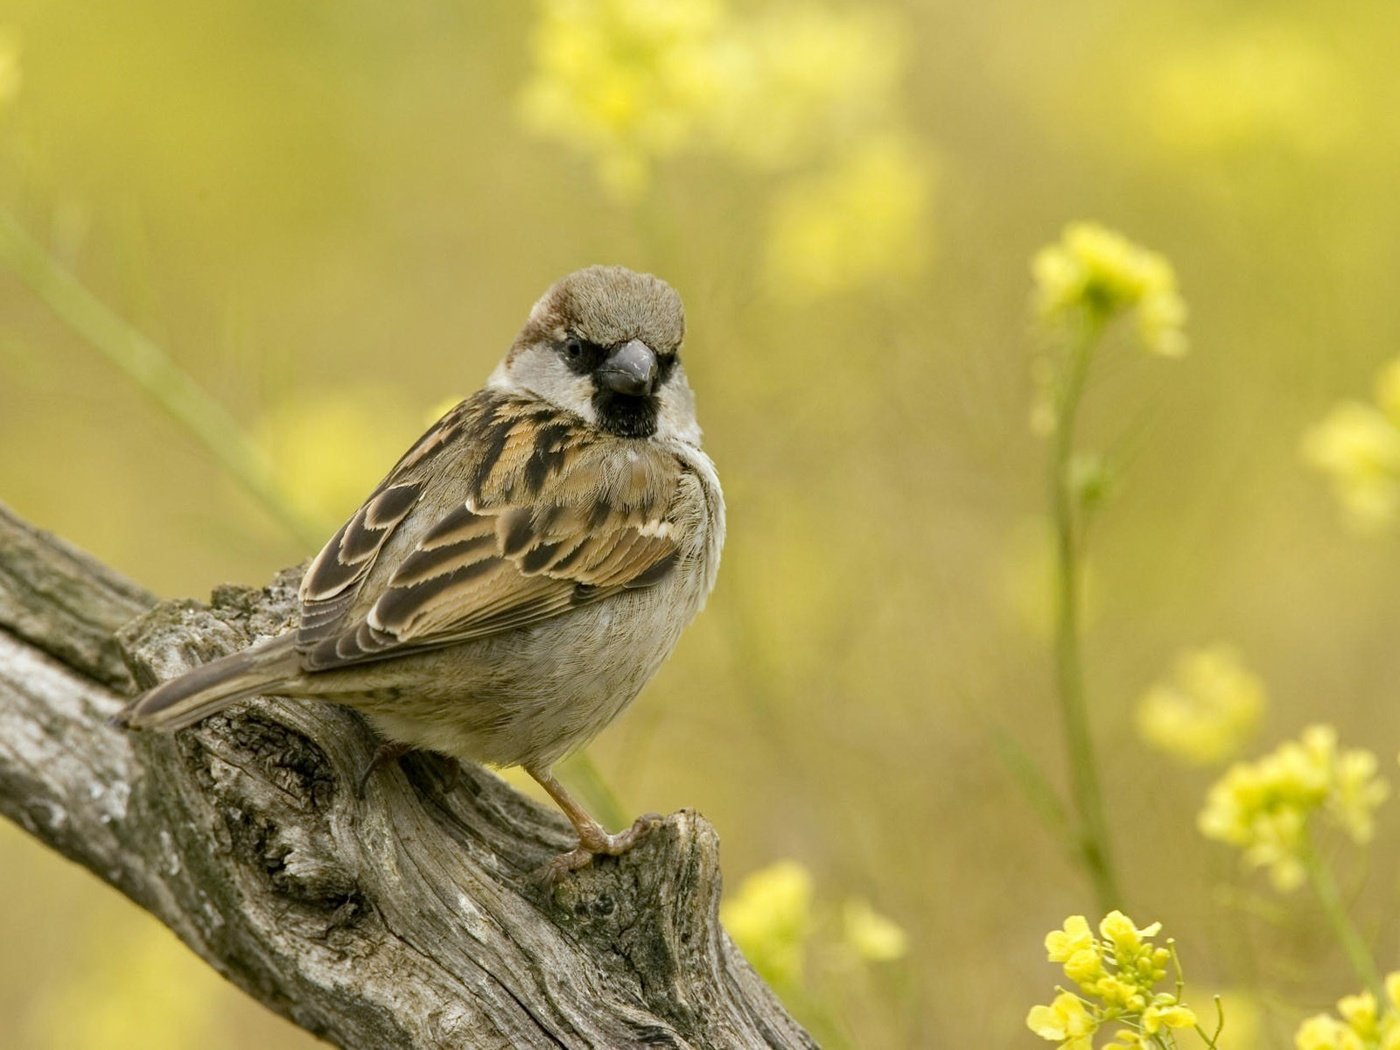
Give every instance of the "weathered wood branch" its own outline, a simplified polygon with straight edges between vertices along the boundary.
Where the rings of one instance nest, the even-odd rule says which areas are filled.
[[[546,891],[528,877],[549,857],[572,844],[565,821],[484,771],[421,755],[375,773],[363,801],[351,787],[376,743],[356,715],[330,706],[259,699],[177,735],[130,735],[105,724],[130,692],[282,628],[294,604],[291,573],[262,590],[221,587],[209,608],[193,602],[163,603],[65,544],[0,509],[0,812],[151,911],[217,970],[271,1008],[315,1034],[345,1048],[695,1047],[726,1048],[815,1046],[736,951],[716,919],[720,882],[717,835],[698,813],[676,813],[630,855],[598,862]]]

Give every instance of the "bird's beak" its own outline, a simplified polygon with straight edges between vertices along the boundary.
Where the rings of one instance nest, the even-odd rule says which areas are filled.
[[[641,340],[633,339],[615,349],[598,368],[596,374],[599,381],[608,389],[617,393],[632,396],[648,395],[652,393],[658,372],[657,355]]]

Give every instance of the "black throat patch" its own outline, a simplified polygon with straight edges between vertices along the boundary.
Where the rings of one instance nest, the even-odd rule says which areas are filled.
[[[606,390],[597,390],[593,395],[592,402],[600,427],[606,432],[617,436],[631,438],[645,438],[654,435],[657,427],[657,399],[653,396],[629,396]]]

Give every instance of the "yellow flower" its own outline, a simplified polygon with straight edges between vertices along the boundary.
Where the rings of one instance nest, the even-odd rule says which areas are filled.
[[[1143,1029],[1149,1034],[1155,1034],[1163,1029],[1188,1028],[1195,1026],[1197,1021],[1194,1011],[1176,1001],[1175,997],[1169,994],[1162,994],[1143,1012],[1142,1019]]]
[[[932,174],[930,166],[908,139],[892,136],[868,140],[851,150],[831,169],[788,185],[776,202],[768,236],[766,267],[778,293],[797,299],[815,298],[857,287],[906,279],[918,274],[927,258],[929,198]]]
[[[1344,997],[1337,1002],[1337,1018],[1327,1014],[1319,1014],[1305,1020],[1295,1034],[1295,1047],[1299,1050],[1396,1050],[1400,1043],[1400,972],[1393,972],[1385,978],[1387,1008],[1383,1011],[1370,991]]]
[[[1282,890],[1296,888],[1305,879],[1301,858],[1307,843],[1307,822],[1317,811],[1325,812],[1359,844],[1370,837],[1373,810],[1387,797],[1389,785],[1377,776],[1375,756],[1362,750],[1338,751],[1335,730],[1326,726],[1312,726],[1304,731],[1299,742],[1290,741],[1252,763],[1236,763],[1209,791],[1197,824],[1205,836],[1242,847],[1247,864],[1268,867],[1275,885]]]
[[[1049,1006],[1037,1005],[1030,1010],[1027,1017],[1027,1025],[1033,1033],[1048,1041],[1060,1041],[1065,1048],[1091,1047],[1089,1038],[1096,1032],[1099,1023],[1078,996],[1062,991]]]
[[[1263,682],[1243,666],[1236,651],[1226,646],[1218,645],[1185,653],[1178,661],[1172,681],[1155,684],[1140,701],[1137,714],[1138,731],[1147,742],[1184,761],[1202,765],[1221,762],[1235,755],[1256,726],[1266,704]]]
[[[805,945],[811,933],[812,878],[808,870],[797,862],[788,860],[775,863],[752,874],[743,881],[736,896],[722,905],[721,914],[723,924],[755,969],[772,984],[792,986],[802,978]]]
[[[1072,915],[1066,919],[1061,930],[1053,931],[1047,934],[1044,942],[1048,960],[1052,962],[1064,962],[1084,949],[1096,949],[1096,943],[1086,918],[1082,915]]]
[[[1392,972],[1386,976],[1384,983],[1389,1011],[1394,1012],[1400,1011],[1400,972]]]
[[[1295,1050],[1365,1050],[1362,1040],[1344,1024],[1327,1015],[1316,1015],[1304,1021],[1295,1034]]]
[[[1140,1050],[1147,1045],[1139,1033],[1130,1029],[1121,1029],[1115,1033],[1113,1040],[1105,1046],[1104,1050]]]
[[[1400,519],[1400,358],[1383,366],[1375,381],[1376,405],[1353,401],[1342,402],[1304,433],[1301,449],[1305,461],[1332,478],[1334,490],[1349,523],[1362,532],[1378,532]]]
[[[1374,827],[1374,810],[1388,798],[1390,791],[1388,783],[1377,776],[1378,763],[1375,754],[1362,750],[1353,750],[1340,755],[1336,763],[1335,784],[1329,803],[1330,810],[1354,841],[1364,844],[1372,838]]]
[[[1376,1036],[1379,1019],[1378,1005],[1372,992],[1367,991],[1358,994],[1342,997],[1337,1003],[1337,1012],[1352,1030],[1363,1036],[1372,1037]]]
[[[1332,477],[1334,491],[1349,522],[1361,532],[1374,532],[1393,524],[1400,515],[1400,426],[1394,418],[1372,406],[1357,402],[1344,402],[1334,407],[1325,418],[1305,431],[1301,451],[1306,462]],[[1389,400],[1392,396],[1388,371],[1384,396]]]
[[[1296,1050],[1328,1050],[1337,1046],[1338,1040],[1338,1029],[1345,1028],[1338,1021],[1326,1015],[1319,1014],[1311,1016],[1302,1022],[1295,1034],[1294,1043]]]
[[[902,957],[908,953],[908,937],[904,930],[888,918],[874,911],[868,902],[862,899],[851,899],[846,902],[843,911],[843,923],[846,943],[863,959],[876,962],[891,961]]]
[[[1108,975],[1103,977],[1091,988],[1086,988],[1085,992],[1097,998],[1107,1006],[1125,1013],[1137,1013],[1144,1009],[1147,1004],[1147,999],[1138,984],[1121,976]]]
[[[1181,356],[1187,349],[1182,331],[1187,309],[1178,292],[1174,272],[1165,257],[1134,244],[1120,234],[1094,223],[1075,223],[1066,228],[1060,241],[1042,249],[1033,259],[1036,313],[1047,323],[1058,324],[1079,316],[1101,324],[1124,312],[1137,311],[1139,336],[1148,350],[1166,356]]]
[[[1086,992],[1092,992],[1106,975],[1097,943],[1092,947],[1076,951],[1063,962],[1063,972]]]
[[[728,17],[718,0],[544,0],[531,42],[536,74],[522,92],[523,116],[537,131],[554,136],[595,157],[603,184],[620,196],[633,195],[645,187],[652,158],[672,155],[695,140],[706,120],[715,77],[715,42]]]
[[[1122,953],[1134,952],[1142,945],[1142,939],[1156,936],[1161,931],[1161,923],[1157,922],[1140,929],[1121,911],[1113,910],[1100,922],[1100,932],[1103,937],[1113,943],[1117,952]]]
[[[1102,1023],[1117,1021],[1131,1026],[1116,1032],[1113,1045],[1124,1050],[1147,1045],[1140,1032],[1154,1035],[1163,1029],[1190,1027],[1196,1023],[1194,1012],[1172,994],[1154,992],[1154,986],[1163,979],[1172,953],[1151,941],[1162,932],[1160,922],[1140,928],[1121,911],[1112,911],[1099,922],[1100,939],[1095,937],[1084,915],[1067,917],[1061,930],[1051,931],[1044,940],[1049,961],[1062,963],[1065,974],[1079,985],[1081,997],[1062,990],[1052,1005],[1032,1009],[1026,1021],[1033,1031],[1047,1039],[1064,1040],[1062,1046],[1092,1047],[1091,1037]]]
[[[901,36],[893,22],[866,11],[834,12],[797,4],[746,19],[735,17],[721,0],[543,0],[532,40],[534,75],[522,92],[522,112],[531,128],[593,156],[604,185],[618,197],[633,197],[646,188],[655,161],[688,152],[716,154],[767,171],[809,162],[859,135],[894,127],[895,88],[904,65]]]

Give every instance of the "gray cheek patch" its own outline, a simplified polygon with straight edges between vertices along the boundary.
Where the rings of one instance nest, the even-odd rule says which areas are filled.
[[[591,377],[573,373],[552,348],[531,347],[517,353],[508,365],[499,367],[488,382],[489,387],[503,392],[531,394],[580,417],[590,423],[596,423],[596,411],[592,403],[594,387]]]
[[[657,436],[663,439],[680,441],[689,444],[698,445],[701,438],[701,431],[695,416],[694,398],[682,365],[678,363],[658,393]]]

